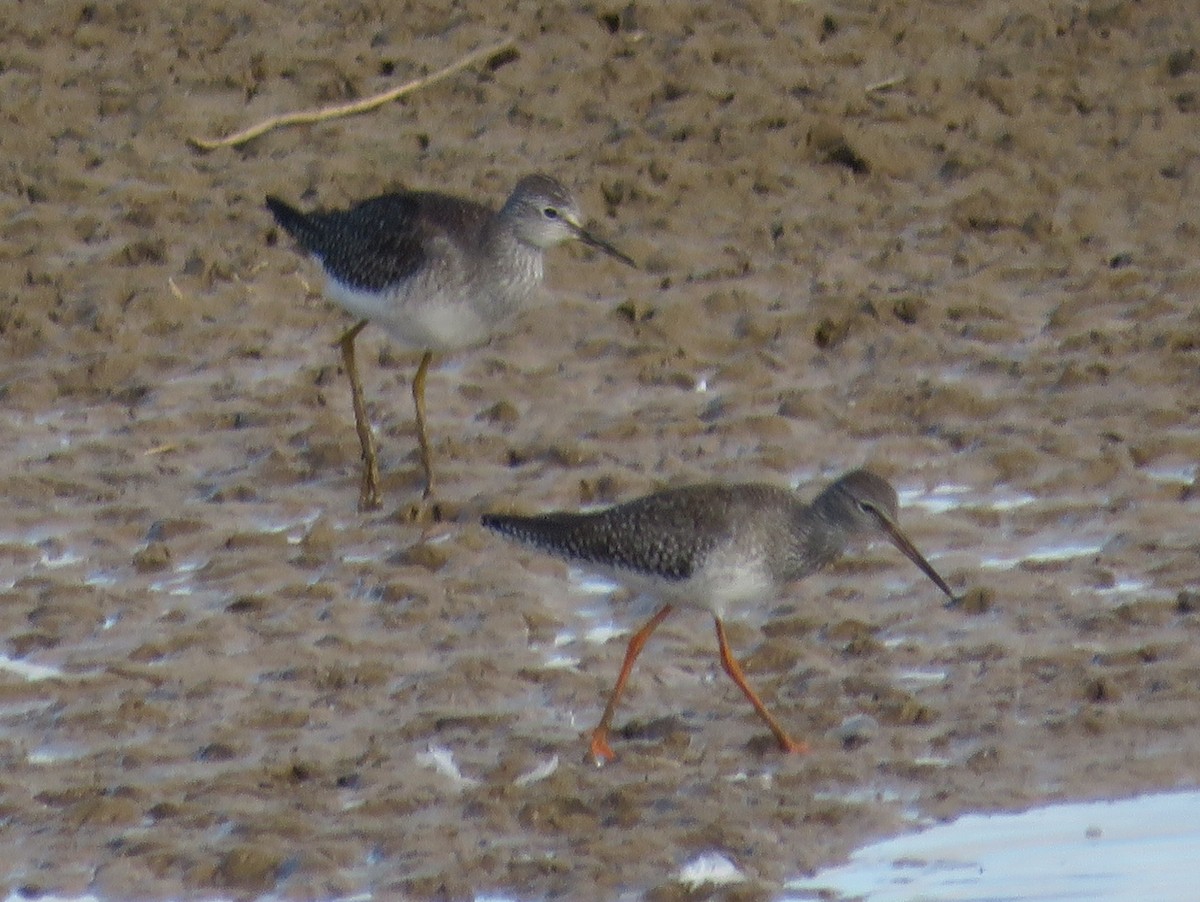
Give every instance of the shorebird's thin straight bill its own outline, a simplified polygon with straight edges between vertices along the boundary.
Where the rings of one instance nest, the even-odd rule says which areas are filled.
[[[899,550],[926,574],[951,601],[957,601],[956,597],[948,585],[932,566],[910,541],[897,524],[879,510],[874,511],[884,532],[895,546]]]
[[[578,225],[570,222],[575,236],[581,243],[599,250],[630,267],[636,269],[637,265],[634,260],[616,248],[611,244],[597,237]]]

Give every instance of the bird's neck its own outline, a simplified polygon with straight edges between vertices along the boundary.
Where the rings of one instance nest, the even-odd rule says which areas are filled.
[[[790,563],[789,579],[798,579],[820,570],[841,556],[847,545],[849,537],[846,531],[834,522],[823,516],[819,509],[805,507],[794,515],[787,558]]]
[[[520,240],[504,220],[503,211],[485,227],[482,239],[484,253],[483,258],[489,260],[495,271],[494,282],[505,294],[524,297],[530,295],[543,280],[543,249]]]

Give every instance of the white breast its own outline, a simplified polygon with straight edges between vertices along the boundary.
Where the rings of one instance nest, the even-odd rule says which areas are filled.
[[[473,346],[485,342],[491,334],[491,324],[481,314],[481,308],[466,301],[460,294],[448,295],[442,292],[427,293],[419,297],[409,297],[409,292],[400,291],[375,293],[350,288],[330,279],[327,291],[330,297],[355,316],[366,319],[383,329],[398,343],[416,349],[449,350]]]
[[[685,580],[670,580],[638,574],[626,569],[590,563],[580,565],[624,586],[636,594],[644,594],[675,606],[699,608],[723,619],[727,617],[735,618],[774,600],[779,590],[764,564],[757,561],[747,564],[745,560],[718,551],[709,555],[704,567]]]
[[[717,549],[709,555],[704,564],[687,582],[693,584],[691,588],[694,596],[690,604],[709,610],[717,617],[738,616],[773,600],[778,589],[763,560],[746,560],[732,550]]]
[[[512,251],[504,268],[474,266],[447,251],[440,265],[430,266],[384,291],[372,292],[353,288],[330,277],[326,290],[329,297],[352,314],[382,328],[397,342],[415,349],[450,350],[478,345],[486,341],[497,327],[516,313],[536,291],[542,279],[542,253],[518,244]]]

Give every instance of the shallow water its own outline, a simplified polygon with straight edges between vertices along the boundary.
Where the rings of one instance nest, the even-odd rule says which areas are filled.
[[[813,877],[789,881],[780,902],[820,899],[852,899],[864,902],[1061,902],[1086,899],[1095,902],[1193,902],[1200,880],[1200,791],[1141,796],[1126,800],[1048,805],[1016,814],[968,815],[917,833],[873,844],[853,853],[850,863],[821,871]]]
[[[1183,792],[1142,796],[1124,800],[1049,805],[1014,814],[966,815],[912,834],[871,844],[853,853],[850,863],[823,870],[811,877],[787,880],[782,891],[769,897],[776,902],[805,902],[809,900],[853,900],[861,902],[1063,902],[1086,899],[1092,902],[1193,902],[1200,868],[1194,852],[1200,843],[1200,792]],[[719,852],[708,852],[684,862],[672,878],[692,893],[740,884],[748,879],[732,858]],[[464,790],[479,782],[461,774],[450,750],[433,747],[417,760]],[[549,777],[558,766],[556,757],[514,780],[517,787]],[[472,902],[515,902],[526,897],[501,893],[476,893]],[[328,896],[316,902],[366,902],[383,896],[365,892],[347,896]],[[44,897],[66,902],[99,902],[100,896],[85,895],[73,897]],[[27,897],[13,894],[5,902],[16,902]],[[275,896],[256,897],[265,902]]]
[[[933,513],[944,513],[958,510],[1011,511],[1037,502],[1037,497],[1031,494],[999,486],[985,487],[962,484],[941,484],[928,489],[903,488],[897,491],[902,509],[910,506]]]
[[[6,655],[0,655],[0,670],[20,676],[29,681],[34,681],[60,677],[64,675],[62,670],[56,667],[37,664],[23,660],[14,659]]]

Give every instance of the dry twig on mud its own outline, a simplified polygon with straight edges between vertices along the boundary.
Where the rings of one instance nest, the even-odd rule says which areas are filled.
[[[868,95],[876,92],[885,91],[898,86],[906,81],[908,77],[907,73],[901,73],[865,86],[864,91]]]
[[[420,89],[434,82],[467,68],[481,60],[490,59],[508,53],[515,53],[516,49],[513,39],[507,39],[477,50],[434,72],[370,97],[343,104],[284,114],[272,117],[238,132],[219,138],[188,137],[188,143],[196,150],[209,151],[223,147],[238,146],[273,129],[299,124],[307,124],[366,112]]]

